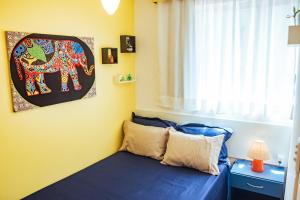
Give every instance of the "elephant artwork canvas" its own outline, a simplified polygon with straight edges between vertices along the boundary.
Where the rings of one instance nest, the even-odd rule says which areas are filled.
[[[34,34],[19,32],[6,32],[7,36],[7,43],[10,67],[13,104],[14,111],[16,112],[70,101],[96,96],[95,75],[95,69],[93,51],[93,38],[85,37],[64,36],[43,34]]]

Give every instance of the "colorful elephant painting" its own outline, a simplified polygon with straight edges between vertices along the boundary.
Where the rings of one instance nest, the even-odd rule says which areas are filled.
[[[92,97],[96,95],[95,82],[95,71],[93,51],[93,38],[89,37],[84,37],[80,38],[72,36],[65,36],[42,34],[34,34],[18,32],[7,32],[7,43],[9,55],[14,109],[16,111],[26,110],[37,106],[40,107],[80,99],[87,97]]]
[[[75,90],[81,90],[82,87],[79,82],[78,77],[78,73],[76,67],[82,67],[87,76],[91,76],[94,69],[94,65],[90,66],[87,66],[87,59],[83,49],[79,43],[69,40],[59,40],[37,39],[32,39],[26,38],[18,44],[14,50],[13,55],[20,80],[23,80],[22,68],[24,70],[25,76],[26,92],[28,96],[51,93],[51,89],[47,86],[44,74],[49,73],[60,72],[61,76],[61,92],[68,92],[69,90],[67,85],[69,76],[72,80],[73,84]],[[51,55],[50,61],[46,59]],[[39,90],[37,89],[36,85],[38,86]]]

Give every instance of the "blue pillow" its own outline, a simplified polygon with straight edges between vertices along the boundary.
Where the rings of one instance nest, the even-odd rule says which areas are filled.
[[[190,123],[188,124],[182,125],[178,125],[176,128],[176,130],[184,133],[196,135],[202,135],[210,137],[221,135],[224,135],[224,140],[221,149],[219,157],[219,164],[226,163],[227,163],[228,151],[225,142],[232,136],[233,132],[231,129],[217,127],[207,126],[203,124]]]
[[[133,111],[132,116],[132,122],[143,125],[148,126],[152,126],[165,128],[170,127],[176,128],[177,125],[178,124],[172,121],[164,120],[156,117],[154,118],[148,117],[144,117],[136,115]]]

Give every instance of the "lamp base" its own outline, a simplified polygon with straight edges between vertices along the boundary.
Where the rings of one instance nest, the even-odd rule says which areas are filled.
[[[258,160],[254,159],[252,162],[252,171],[261,173],[262,172],[264,171],[264,165],[263,160]]]

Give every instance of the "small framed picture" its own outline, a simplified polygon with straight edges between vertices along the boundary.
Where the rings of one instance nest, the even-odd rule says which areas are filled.
[[[121,49],[121,53],[135,53],[136,51],[136,43],[135,36],[125,35],[121,35],[120,37]]]
[[[118,49],[116,48],[102,48],[102,64],[117,64],[118,62]]]

